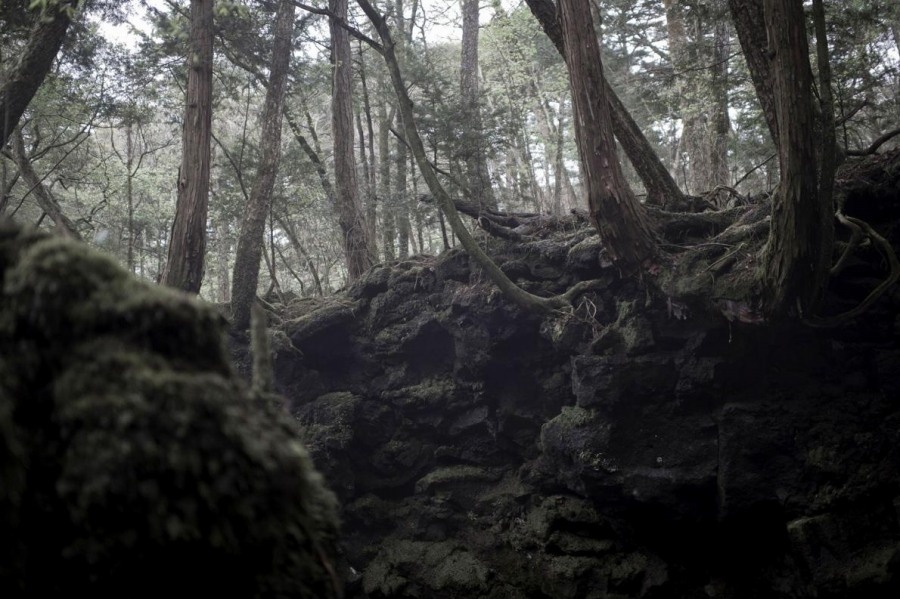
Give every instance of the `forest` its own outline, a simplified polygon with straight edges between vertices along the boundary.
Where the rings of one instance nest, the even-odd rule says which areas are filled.
[[[0,585],[16,596],[44,596],[73,588],[101,596],[218,593],[265,597],[891,597],[900,591],[900,436],[900,319],[900,3],[884,0],[3,0],[0,6],[0,275],[0,483]],[[154,578],[152,568],[172,570],[171,581]]]
[[[165,3],[88,2],[74,13],[58,60],[28,75],[39,88],[15,128],[7,119],[0,214],[21,222],[56,228],[113,254],[136,276],[193,291],[209,301],[229,303],[233,293],[277,299],[332,294],[373,264],[454,248],[459,242],[427,180],[433,173],[448,196],[499,212],[561,217],[588,209],[591,167],[579,155],[579,110],[570,91],[570,76],[590,94],[602,93],[588,77],[603,77],[615,99],[607,124],[618,137],[616,185],[628,193],[630,203],[685,213],[690,204],[720,211],[774,190],[780,177],[775,88],[765,54],[762,2],[594,2],[580,18],[597,22],[603,73],[587,75],[568,68],[561,52],[563,31],[553,3],[399,3],[371,9],[386,19],[400,81],[392,82],[375,24],[359,7],[279,5],[271,2]],[[811,82],[807,109],[834,121],[836,157],[870,154],[890,148],[897,124],[898,10],[889,2],[863,1],[820,6],[829,47],[816,45],[811,16],[808,25],[812,55],[799,57],[804,65],[827,64],[828,96],[820,92],[822,71]],[[53,2],[5,2],[3,70],[11,74],[21,47],[51,44],[29,28],[36,10],[55,10]],[[424,155],[416,157],[394,85],[404,86]],[[608,234],[628,236],[623,245],[653,246],[647,224]],[[795,119],[812,152],[822,127]],[[277,48],[279,15],[287,39]],[[815,216],[830,230],[831,213]],[[623,221],[604,208],[606,221]],[[631,220],[651,218],[639,209]]]

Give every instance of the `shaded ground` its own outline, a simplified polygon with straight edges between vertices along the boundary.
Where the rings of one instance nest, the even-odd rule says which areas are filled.
[[[626,278],[604,265],[596,236],[573,220],[571,227],[524,243],[485,239],[493,255],[511,277],[535,293],[559,293],[579,280],[598,279],[597,290],[585,295],[574,313],[544,320],[508,304],[461,251],[377,267],[338,298],[299,301],[283,315],[276,364],[277,381],[302,425],[313,456],[341,499],[348,594],[353,597],[894,597],[900,589],[900,395],[899,294],[896,286],[851,326],[827,330],[782,326],[773,328],[739,322],[741,306],[719,302],[717,311],[706,311]],[[897,245],[896,222],[900,200],[880,169],[876,187],[845,188],[848,214],[866,218]],[[827,307],[837,313],[857,303],[885,274],[876,248],[863,246],[832,287]]]

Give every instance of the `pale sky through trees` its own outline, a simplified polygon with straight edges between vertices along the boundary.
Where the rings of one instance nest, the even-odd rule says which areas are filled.
[[[461,38],[460,0],[427,0],[421,3],[426,15],[426,32],[429,43],[452,42],[459,42]],[[146,9],[138,3],[130,2],[129,15],[125,23],[117,25],[106,22],[98,22],[99,29],[105,38],[116,43],[124,44],[130,49],[136,49],[138,37],[135,31],[145,34],[151,34],[151,27],[146,18]],[[481,26],[488,23],[493,12],[489,2],[482,6]],[[146,0],[147,4],[161,11],[166,10],[168,2],[164,0]],[[501,4],[508,11],[521,4],[521,0],[502,0]],[[310,0],[310,5],[316,5],[315,0]],[[350,6],[352,11],[356,6]]]

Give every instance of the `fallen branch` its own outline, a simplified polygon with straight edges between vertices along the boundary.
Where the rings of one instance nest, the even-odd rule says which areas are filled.
[[[848,156],[865,156],[874,154],[883,144],[900,134],[900,127],[899,127],[885,133],[874,141],[868,148],[861,150],[853,150],[849,149],[845,151]]]

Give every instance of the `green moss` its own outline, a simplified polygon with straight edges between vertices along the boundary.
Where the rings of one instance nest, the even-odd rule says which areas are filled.
[[[337,524],[335,500],[316,472],[289,416],[270,405],[260,405],[230,370],[222,345],[223,319],[214,309],[179,293],[137,282],[109,259],[75,243],[0,228],[0,375],[0,412],[0,557],[28,555],[28,562],[3,559],[0,593],[46,596],[84,592],[94,597],[186,596],[195,593],[253,597],[327,597],[336,595],[327,556],[334,548]]]

